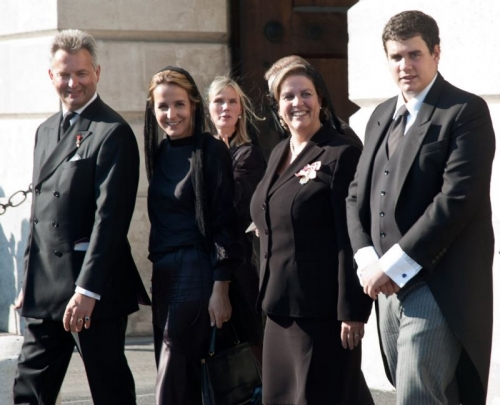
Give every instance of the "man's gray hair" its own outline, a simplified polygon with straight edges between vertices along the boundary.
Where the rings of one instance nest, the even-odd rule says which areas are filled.
[[[59,50],[63,50],[71,54],[74,54],[83,49],[87,50],[91,56],[94,69],[96,69],[99,65],[98,61],[97,46],[94,38],[89,34],[87,32],[76,29],[68,29],[60,32],[53,40],[50,49],[50,58],[51,64],[55,54]]]

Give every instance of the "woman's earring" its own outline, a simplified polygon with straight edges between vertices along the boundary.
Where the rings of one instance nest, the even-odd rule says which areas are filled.
[[[243,117],[240,115],[239,114],[238,119],[241,119]]]
[[[288,130],[288,127],[285,122],[281,116],[279,116],[279,121],[281,126],[286,130]]]

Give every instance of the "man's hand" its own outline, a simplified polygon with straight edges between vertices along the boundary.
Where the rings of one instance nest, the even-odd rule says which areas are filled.
[[[400,289],[400,288],[392,279],[388,279],[390,280],[385,284],[380,287],[380,292],[387,296],[389,296],[393,294],[398,292]]]
[[[209,301],[209,305],[208,309],[212,326],[217,325],[217,328],[222,328],[223,323],[228,321],[231,317],[232,310],[228,295],[229,287],[229,281],[215,281],[214,284],[212,293]]]
[[[385,291],[388,292],[390,291],[388,284],[389,284],[393,281],[385,274],[377,261],[369,265],[363,270],[362,275],[362,281],[364,293],[368,295],[376,301],[378,293],[382,291],[382,287],[384,287]],[[395,292],[392,290],[391,294]]]
[[[76,292],[68,303],[64,313],[63,322],[65,331],[80,332],[83,326],[84,327],[89,330],[91,322],[91,317],[95,304],[95,299]]]
[[[364,335],[364,322],[348,321],[343,321],[341,327],[341,340],[343,348],[353,350],[361,341]]]

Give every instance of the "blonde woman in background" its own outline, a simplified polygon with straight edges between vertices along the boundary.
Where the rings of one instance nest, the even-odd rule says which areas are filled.
[[[249,341],[253,348],[257,358],[261,359],[262,324],[260,312],[255,309],[258,290],[258,272],[257,267],[253,262],[253,233],[245,233],[246,228],[252,223],[249,208],[251,198],[256,187],[265,172],[265,162],[260,148],[252,143],[248,129],[258,117],[254,113],[251,103],[240,87],[233,79],[223,76],[215,78],[209,87],[208,98],[210,117],[217,131],[215,137],[221,139],[229,149],[232,161],[232,166],[235,185],[234,204],[237,216],[238,239],[243,250],[243,264],[234,272],[230,292],[234,315],[232,319],[240,338]]]

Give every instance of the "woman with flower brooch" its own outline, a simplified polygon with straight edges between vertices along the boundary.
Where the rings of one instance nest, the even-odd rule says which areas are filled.
[[[149,259],[153,262],[152,281],[154,349],[158,372],[156,384],[156,404],[201,404],[201,361],[208,353],[212,328],[215,324],[219,328],[232,317],[228,293],[232,270],[240,264],[240,250],[236,240],[235,213],[233,202],[233,180],[230,156],[226,146],[205,130],[205,114],[202,97],[193,79],[187,71],[177,67],[169,66],[154,75],[150,81],[144,126],[146,170],[149,182],[148,197],[148,212],[151,225],[149,244]]]
[[[364,325],[370,314],[372,303],[364,294],[357,277],[347,230],[345,201],[361,152],[358,142],[352,137],[344,135],[335,128],[338,120],[335,116],[328,92],[318,72],[308,64],[296,62],[284,67],[276,73],[271,85],[271,106],[289,137],[276,146],[270,156],[266,173],[257,187],[251,202],[251,215],[260,236],[260,288],[258,301],[267,317],[264,335],[263,370],[263,403],[267,405],[280,404],[374,404],[361,371],[361,342],[364,332]]]
[[[258,266],[254,259],[253,234],[245,232],[248,227],[252,222],[249,207],[251,198],[257,185],[264,175],[266,164],[261,150],[257,145],[253,144],[248,130],[253,126],[256,131],[255,120],[261,120],[254,112],[251,102],[236,81],[226,76],[218,76],[211,83],[208,90],[208,107],[211,120],[217,131],[215,137],[223,141],[228,148],[231,156],[235,187],[234,202],[237,218],[238,237],[243,253],[243,261],[240,267],[233,272],[233,278],[230,289],[230,296],[234,315],[232,319],[239,338],[250,343],[255,355],[260,361],[262,354],[262,336],[263,330],[261,312],[256,309],[256,302],[258,291]]]

